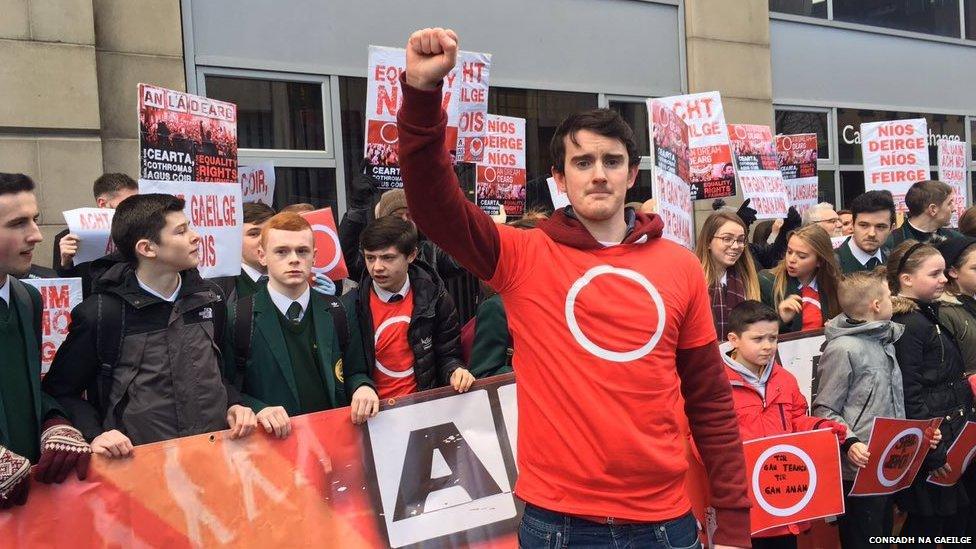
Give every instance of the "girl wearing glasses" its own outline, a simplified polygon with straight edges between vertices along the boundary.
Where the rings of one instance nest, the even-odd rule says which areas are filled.
[[[837,297],[837,290],[840,273],[828,233],[818,225],[810,224],[791,233],[788,240],[786,254],[776,267],[759,273],[759,279],[762,301],[776,309],[780,317],[780,333],[785,333],[818,329],[840,312]]]
[[[758,300],[760,295],[759,285],[756,268],[746,240],[746,225],[740,217],[733,212],[717,211],[709,216],[704,223],[701,235],[697,242],[695,251],[704,271],[710,297],[713,319],[719,341],[724,341],[728,332],[727,323],[731,310],[740,303],[746,300]]]

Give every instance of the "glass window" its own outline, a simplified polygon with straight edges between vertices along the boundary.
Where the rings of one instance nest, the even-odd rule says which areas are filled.
[[[836,205],[836,199],[834,171],[830,170],[822,170],[818,172],[818,202],[828,202]]]
[[[976,162],[976,118],[970,119],[970,134],[971,144],[972,152],[971,150],[970,160]]]
[[[784,134],[816,133],[818,142],[818,159],[825,160],[830,160],[829,135],[829,119],[828,112],[791,110],[775,110],[775,134]]]
[[[964,9],[964,18],[966,34],[966,38],[973,40],[976,40],[976,0],[965,0]]]
[[[639,170],[634,186],[630,188],[626,194],[625,202],[644,202],[652,197],[652,170]]]
[[[287,205],[301,203],[309,203],[318,208],[331,207],[335,215],[339,216],[336,186],[336,170],[332,168],[309,168],[275,167],[276,184],[274,200],[274,207],[279,209]]]
[[[842,201],[840,205],[835,205],[842,208],[848,206],[852,200],[865,192],[864,183],[864,176],[863,171],[840,171],[840,177]]]
[[[557,126],[570,114],[583,110],[596,108],[598,104],[598,94],[555,91],[492,87],[489,94],[488,109],[489,113],[526,119],[526,155],[527,181],[541,179],[542,189],[548,194],[544,179],[549,177],[552,163],[549,153],[549,144]],[[527,184],[527,199],[532,190]]]
[[[206,76],[206,90],[209,97],[235,103],[238,107],[238,139],[240,148],[300,150],[325,150],[322,91],[321,84],[313,83],[288,82],[217,76]]]
[[[921,118],[925,118],[928,126],[929,151],[930,165],[937,165],[937,141],[944,138],[965,140],[965,117],[958,115],[930,114],[838,108],[837,113],[838,149],[839,163],[844,164],[862,164],[860,137],[860,124],[866,122]]]
[[[617,112],[632,128],[635,134],[638,150],[642,156],[650,156],[649,120],[648,122],[646,102],[609,101],[609,108]]]
[[[354,175],[363,171],[363,161],[365,142],[365,130],[367,79],[359,77],[339,77],[339,92],[340,114],[342,129],[343,162],[345,167],[347,196],[351,196],[351,183]]]
[[[833,18],[837,20],[902,30],[954,37],[960,37],[960,13],[958,0],[833,0]]]
[[[827,18],[827,0],[769,0],[769,11],[822,18]]]

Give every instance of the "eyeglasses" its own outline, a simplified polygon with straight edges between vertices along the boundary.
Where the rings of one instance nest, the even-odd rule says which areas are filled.
[[[818,220],[811,220],[812,222],[817,223],[826,223],[835,224],[842,223],[839,217],[835,217],[826,219]]]
[[[726,246],[731,246],[737,244],[741,246],[745,246],[747,241],[744,236],[736,238],[730,235],[714,236],[713,239],[718,239]]]

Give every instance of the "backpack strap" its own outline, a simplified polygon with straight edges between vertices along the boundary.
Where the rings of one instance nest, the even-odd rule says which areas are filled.
[[[340,300],[333,296],[323,295],[328,306],[329,311],[332,316],[333,322],[338,338],[341,352],[344,354],[348,348],[350,337],[349,328],[345,309]]]
[[[100,365],[96,382],[97,395],[95,395],[100,410],[107,410],[113,377],[113,371],[119,360],[125,332],[125,304],[123,300],[116,297],[110,297],[103,293],[98,293],[96,299],[96,335],[95,342],[97,359]]]
[[[250,357],[251,342],[253,334],[253,315],[254,299],[252,295],[238,299],[236,303],[233,328],[235,360],[236,386],[242,388],[247,361]]]

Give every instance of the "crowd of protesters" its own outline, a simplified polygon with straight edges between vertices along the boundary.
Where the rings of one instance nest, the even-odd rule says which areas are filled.
[[[617,528],[661,523],[671,546],[693,546],[698,534],[682,489],[675,411],[679,387],[695,443],[704,461],[717,514],[716,542],[727,546],[794,547],[804,523],[750,535],[741,441],[818,428],[831,428],[841,449],[845,494],[867,458],[873,418],[944,419],[914,484],[894,496],[848,497],[839,530],[843,547],[858,547],[893,532],[894,505],[907,514],[902,535],[972,535],[974,470],[950,487],[923,480],[949,473],[945,455],[966,422],[974,419],[972,375],[976,368],[976,208],[960,217],[961,233],[948,228],[953,206],[952,188],[938,181],[918,181],[905,195],[906,218],[896,227],[896,205],[888,191],[864,192],[839,213],[827,202],[760,224],[746,201],[737,211],[716,202],[691,252],[661,238],[661,218],[623,205],[639,163],[633,130],[609,109],[577,113],[559,125],[551,144],[553,175],[573,205],[553,212],[529,212],[521,219],[498,225],[463,197],[445,147],[439,84],[458,42],[451,32],[429,28],[411,37],[399,129],[404,190],[380,192],[368,176],[357,176],[339,235],[351,279],[337,282],[311,272],[315,248],[311,225],[290,207],[280,212],[259,203],[245,205],[241,275],[207,281],[197,272],[199,239],[183,214],[184,200],[170,195],[137,193],[135,181],[123,174],[105,174],[93,183],[95,204],[116,209],[111,231],[116,253],[76,266],[79,237],[65,232],[56,236],[52,270],[32,264],[32,251],[39,242],[37,184],[24,174],[0,173],[0,339],[5,352],[0,387],[0,509],[26,503],[32,476],[40,482],[62,482],[71,472],[84,480],[92,452],[113,459],[131,457],[137,445],[229,428],[234,438],[262,429],[274,437],[288,437],[293,416],[348,406],[352,423],[364,423],[379,412],[380,402],[444,385],[465,393],[477,379],[514,371],[519,383],[519,496],[527,502],[519,543],[538,547],[552,533],[600,536]],[[73,312],[69,332],[42,383],[39,362],[41,304],[38,292],[17,277],[59,275],[83,278],[85,299]],[[825,329],[818,395],[807,404],[793,376],[775,361],[780,334]],[[657,315],[628,306],[637,302],[620,283],[601,302],[576,307],[575,331],[561,312],[581,279],[593,283],[594,274],[625,272],[632,280],[666,290]],[[484,281],[477,315],[463,327],[445,281],[467,271]],[[630,348],[647,323],[657,321],[659,342],[643,354],[608,350]],[[602,326],[602,346],[579,334],[583,323]]]

